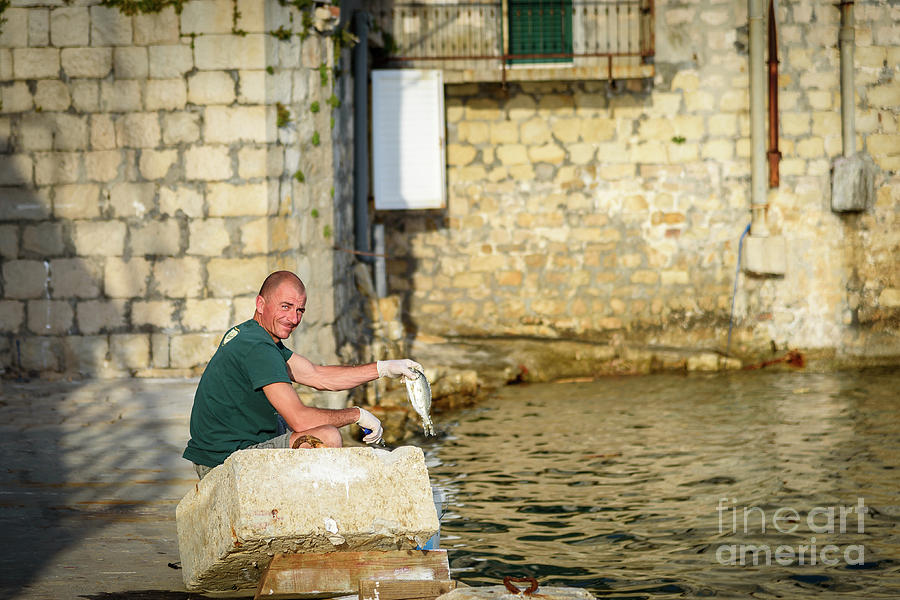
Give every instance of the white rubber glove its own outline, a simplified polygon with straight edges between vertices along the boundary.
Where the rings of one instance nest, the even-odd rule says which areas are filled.
[[[390,377],[394,378],[403,376],[412,379],[416,379],[417,375],[413,370],[424,371],[422,365],[410,359],[398,359],[396,360],[391,360],[377,361],[376,365],[379,377]]]
[[[363,437],[363,441],[369,444],[376,443],[381,440],[383,433],[383,428],[379,419],[368,411],[358,406],[359,416],[356,422],[360,427],[370,431]]]

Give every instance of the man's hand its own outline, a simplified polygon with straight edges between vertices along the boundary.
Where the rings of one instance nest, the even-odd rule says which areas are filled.
[[[369,444],[376,443],[381,440],[383,433],[383,429],[380,420],[368,411],[358,406],[359,416],[356,422],[361,428],[371,431],[363,437],[363,441]]]
[[[410,359],[399,359],[397,360],[391,360],[377,361],[376,365],[379,377],[390,377],[394,378],[403,376],[412,379],[416,379],[417,375],[413,370],[424,371],[422,365]]]

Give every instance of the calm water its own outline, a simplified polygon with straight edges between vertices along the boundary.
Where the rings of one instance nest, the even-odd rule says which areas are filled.
[[[444,489],[447,499],[442,525],[442,547],[449,550],[453,577],[470,584],[499,584],[505,575],[537,577],[542,584],[583,586],[598,596],[620,598],[749,597],[758,598],[835,597],[900,598],[900,371],[826,374],[751,372],[711,376],[655,376],[605,379],[595,382],[508,387],[478,408],[436,418],[448,435],[427,449],[432,482]],[[868,511],[860,517],[855,509],[861,498]]]

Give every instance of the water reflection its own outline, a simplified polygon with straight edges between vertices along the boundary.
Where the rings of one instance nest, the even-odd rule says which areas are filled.
[[[538,577],[543,584],[586,586],[598,596],[623,598],[742,597],[767,598],[856,593],[871,597],[897,597],[900,589],[900,511],[897,506],[900,411],[895,395],[900,373],[869,370],[861,374],[745,373],[715,376],[662,376],[605,379],[597,382],[510,387],[477,409],[455,415],[448,435],[429,450],[431,478],[447,492],[447,512],[443,519],[442,546],[449,549],[454,577],[471,584],[496,584],[506,575]],[[860,497],[870,509],[859,528],[854,508]],[[862,561],[844,553],[849,546],[864,548]],[[846,510],[843,533],[836,518]],[[833,531],[828,531],[829,514],[835,515]]]

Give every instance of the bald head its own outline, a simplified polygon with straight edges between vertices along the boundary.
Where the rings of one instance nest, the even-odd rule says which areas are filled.
[[[259,295],[267,299],[271,298],[272,294],[285,282],[289,282],[297,286],[300,291],[305,295],[305,286],[297,275],[289,271],[282,270],[271,273],[264,281],[259,291]]]

